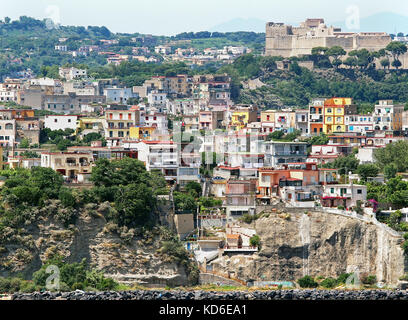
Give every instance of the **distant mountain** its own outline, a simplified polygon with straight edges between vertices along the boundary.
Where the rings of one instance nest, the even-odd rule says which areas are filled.
[[[247,19],[241,18],[236,18],[217,25],[209,29],[210,32],[235,32],[242,31],[259,32],[257,33],[265,32],[266,21],[260,20],[262,19],[252,18]]]
[[[386,32],[391,34],[395,34],[399,32],[406,34],[408,34],[408,17],[396,13],[388,12],[382,12],[366,17],[360,19],[360,30],[350,29],[346,28],[346,21],[336,22],[326,21],[326,25],[331,25],[342,28],[342,31],[359,32],[357,31],[366,32]]]
[[[346,18],[342,21],[329,21],[325,19],[326,24],[340,27],[342,31],[359,32],[357,31],[366,32],[386,32],[391,34],[395,34],[399,32],[406,34],[408,34],[408,16],[403,15],[391,12],[382,12],[366,17],[360,19],[360,30],[352,29],[348,29],[346,25]],[[208,31],[229,32],[245,31],[260,32],[265,32],[265,27],[266,21],[255,18],[243,19],[245,18],[236,18],[212,27]],[[284,22],[293,25],[299,25],[300,21],[293,23],[285,22],[285,18],[278,22]]]

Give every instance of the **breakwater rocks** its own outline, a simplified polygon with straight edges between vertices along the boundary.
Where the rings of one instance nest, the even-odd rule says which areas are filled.
[[[194,291],[174,291],[144,290],[113,292],[86,292],[78,290],[74,292],[55,293],[51,292],[35,293],[24,294],[20,293],[13,294],[11,300],[408,300],[408,291],[404,290],[352,290],[348,291],[344,290],[295,290],[246,291],[231,291],[227,292],[205,291],[198,290]]]

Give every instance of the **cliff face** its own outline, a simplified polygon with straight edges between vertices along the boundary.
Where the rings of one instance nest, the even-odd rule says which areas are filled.
[[[140,235],[134,229],[119,228],[115,225],[106,222],[104,214],[109,208],[109,204],[105,203],[80,212],[76,224],[66,228],[60,223],[51,217],[40,217],[38,221],[28,226],[23,231],[7,230],[11,233],[8,242],[0,244],[0,277],[22,274],[27,278],[31,278],[32,273],[39,269],[44,261],[55,253],[59,253],[65,257],[67,262],[78,262],[85,258],[92,267],[103,271],[106,276],[111,277],[123,283],[132,284],[140,284],[150,286],[181,285],[188,285],[188,278],[185,268],[179,265],[169,256],[160,252],[162,242],[168,240],[164,230],[157,229]]]
[[[286,215],[272,214],[268,217],[257,219],[254,225],[257,232],[261,239],[261,249],[258,253],[251,256],[239,255],[229,257],[225,256],[214,261],[214,269],[224,272],[233,271],[236,277],[245,280],[264,280],[287,281],[296,280],[307,274],[314,276],[335,277],[342,273],[358,271],[362,274],[376,275],[377,280],[392,285],[396,285],[399,279],[405,272],[405,258],[401,246],[402,238],[374,224],[339,215],[313,211],[307,214],[303,213],[291,213]]]

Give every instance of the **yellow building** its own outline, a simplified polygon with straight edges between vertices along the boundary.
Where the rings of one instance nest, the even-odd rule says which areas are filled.
[[[348,131],[345,122],[345,114],[351,114],[356,113],[356,106],[352,104],[352,98],[332,98],[326,100],[324,104],[324,115],[323,132],[326,134],[331,134],[335,132],[343,133]]]
[[[104,117],[94,118],[83,117],[78,119],[77,124],[76,134],[80,131],[84,132],[84,134],[86,134],[92,132],[99,132],[99,131],[103,132],[104,128],[104,124],[106,121]]]
[[[248,123],[255,122],[257,121],[257,109],[255,108],[244,108],[242,109],[238,109],[232,113],[231,122],[230,126],[231,125],[232,127],[236,127],[236,129],[241,129],[245,128]]]
[[[130,139],[135,139],[152,140],[153,132],[154,132],[156,128],[154,127],[143,127],[133,126],[135,127],[130,127],[130,131],[129,136]]]

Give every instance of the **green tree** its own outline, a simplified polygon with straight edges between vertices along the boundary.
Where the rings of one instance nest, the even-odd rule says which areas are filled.
[[[309,141],[309,144],[314,145],[325,145],[329,142],[329,138],[326,134],[322,133],[321,134],[317,136],[313,136]]]
[[[366,182],[368,177],[376,177],[378,174],[380,170],[376,165],[372,164],[362,164],[358,165],[356,172],[361,177],[362,181]]]
[[[404,43],[397,41],[392,41],[386,46],[385,50],[391,54],[393,58],[394,61],[392,62],[399,61],[399,56],[407,52],[407,47]]]
[[[192,190],[193,191],[198,195],[196,196],[200,196],[202,192],[202,189],[201,184],[195,181],[189,181],[185,186],[185,190],[190,191]]]
[[[30,140],[27,138],[23,138],[20,143],[19,146],[21,148],[29,148],[30,144]]]
[[[385,148],[380,148],[374,151],[374,156],[379,166],[383,168],[388,165],[394,165],[398,172],[405,172],[408,168],[408,141],[403,140],[399,140],[399,141],[387,144]]]
[[[392,164],[386,164],[388,165],[384,166],[384,175],[386,179],[388,179],[395,178],[395,177],[397,173],[397,168],[395,164],[391,163]]]
[[[153,195],[153,190],[144,184],[131,184],[124,186],[119,189],[115,198],[115,211],[112,217],[114,222],[121,226],[134,227],[138,227],[151,225],[154,221],[153,213],[156,207],[156,199]]]
[[[342,47],[338,46],[334,46],[330,48],[329,48],[326,53],[328,56],[333,57],[332,65],[333,64],[337,69],[338,67],[338,66],[342,64],[340,57],[345,55],[346,53],[346,52]]]
[[[390,64],[390,62],[388,58],[383,58],[385,59],[381,59],[380,62],[381,65],[384,69],[384,71],[387,67],[389,70]]]

